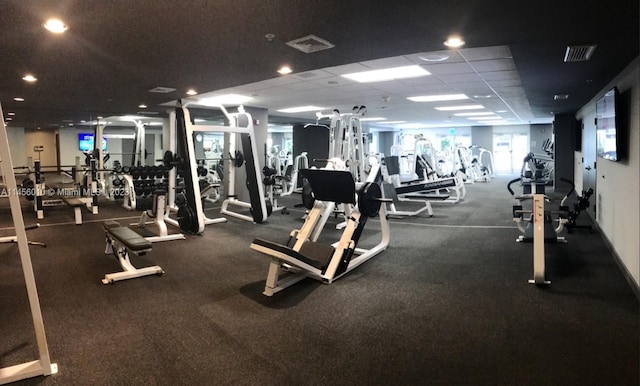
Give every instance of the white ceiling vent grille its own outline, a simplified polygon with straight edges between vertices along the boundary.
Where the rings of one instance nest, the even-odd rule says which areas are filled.
[[[175,88],[163,87],[156,87],[154,88],[149,90],[149,92],[156,93],[162,93],[164,94],[172,92],[176,90]]]
[[[568,46],[564,58],[564,62],[573,62],[588,61],[597,47],[596,45],[580,45],[576,46]]]
[[[309,35],[304,37],[292,40],[285,43],[289,46],[305,53],[311,53],[332,48],[335,46],[327,41],[314,35]]]

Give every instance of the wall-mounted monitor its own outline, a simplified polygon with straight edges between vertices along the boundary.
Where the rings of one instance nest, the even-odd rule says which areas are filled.
[[[90,151],[94,149],[94,133],[79,133],[78,138],[79,150],[84,152],[86,151]],[[102,150],[107,150],[107,145],[106,138],[103,137],[102,146]]]
[[[619,99],[620,99],[617,88],[614,87],[610,90],[601,98],[596,103],[596,133],[597,137],[596,141],[597,155],[598,157],[614,161],[619,161],[621,154],[621,136]]]

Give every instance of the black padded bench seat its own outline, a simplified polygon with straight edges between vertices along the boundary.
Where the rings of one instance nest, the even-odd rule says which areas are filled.
[[[279,252],[311,266],[319,270],[324,271],[327,267],[335,250],[332,246],[324,245],[308,241],[304,243],[300,253],[286,246],[266,240],[258,238],[253,240],[253,244]]]
[[[74,212],[75,225],[82,225],[82,207],[86,205],[84,201],[79,198],[75,197],[61,197],[62,201],[67,205],[73,208]]]
[[[425,182],[427,183],[421,183],[408,185],[404,185],[396,188],[396,193],[399,194],[414,193],[422,191],[433,191],[452,187],[456,187],[456,182],[455,178],[447,178],[447,179]]]
[[[112,221],[104,221],[103,226],[106,232],[118,241],[129,250],[139,255],[152,249],[152,243],[128,227],[121,226],[118,222]]]

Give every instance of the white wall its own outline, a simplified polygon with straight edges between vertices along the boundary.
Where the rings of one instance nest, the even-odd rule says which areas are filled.
[[[619,258],[636,284],[640,289],[640,228],[639,224],[640,206],[640,56],[576,114],[577,118],[582,119],[585,126],[585,133],[591,129],[595,132],[595,107],[596,101],[615,85],[621,93],[629,92],[631,101],[628,113],[628,132],[626,157],[620,162],[613,162],[598,158],[596,173],[597,178],[596,203],[596,220],[605,237],[609,240]]]
[[[25,132],[25,147],[22,152],[28,157],[31,157],[35,160],[40,159],[42,166],[57,166],[57,153],[55,136],[55,132],[48,130],[26,129]],[[38,153],[34,151],[34,147],[41,146],[44,150]],[[56,170],[47,167],[47,171]]]
[[[24,128],[12,127],[7,127],[7,134],[11,155],[11,157],[14,167],[19,166],[27,166],[27,157],[25,154],[26,145],[25,144],[25,133]]]

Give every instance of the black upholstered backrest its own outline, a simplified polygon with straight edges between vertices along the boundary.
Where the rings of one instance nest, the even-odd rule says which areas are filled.
[[[300,173],[302,177],[308,180],[312,190],[314,198],[321,201],[356,204],[356,195],[355,183],[350,172],[346,171],[342,171],[319,169],[301,169]]]

